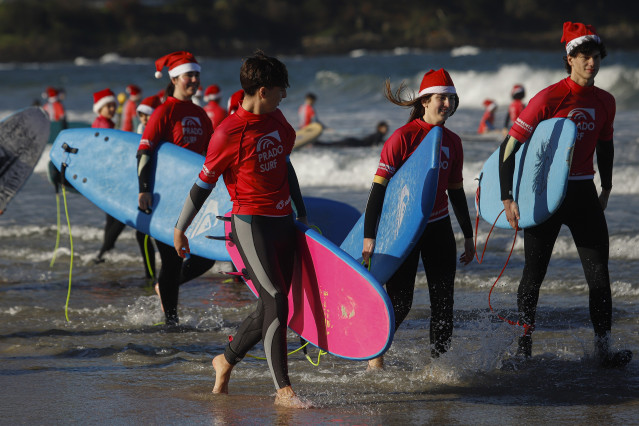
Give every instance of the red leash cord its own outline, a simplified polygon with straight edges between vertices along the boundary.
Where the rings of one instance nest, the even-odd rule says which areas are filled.
[[[491,304],[491,297],[493,289],[503,274],[508,264],[514,249],[517,238],[517,234],[520,228],[516,228],[512,245],[508,256],[504,265],[495,281],[491,287],[488,297],[488,304],[491,311],[493,313],[500,319],[514,326],[522,326],[524,329],[524,335],[528,335],[533,331],[534,327],[527,324],[521,324],[508,319],[495,312]],[[478,256],[477,251],[477,240],[479,220],[479,216],[480,186],[478,186],[475,199],[477,208],[475,227],[475,257],[480,265],[482,264],[488,241],[495,227],[497,221],[505,209],[502,209],[492,225],[485,242],[481,257],[481,260]]]

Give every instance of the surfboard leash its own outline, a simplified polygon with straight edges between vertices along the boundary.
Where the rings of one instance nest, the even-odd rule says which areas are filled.
[[[55,262],[59,246],[61,230],[60,211],[60,197],[58,189],[56,188],[56,213],[57,218],[56,237],[56,241],[55,246],[53,251],[53,255],[50,264],[50,268],[52,268]]]
[[[67,322],[70,322],[68,315],[68,307],[70,298],[72,282],[72,275],[74,255],[72,235],[66,195],[66,191],[64,186],[62,183],[62,192],[67,223],[69,232],[70,252],[69,279],[67,296],[65,306],[65,317]],[[64,163],[62,163],[61,168],[61,179],[64,183],[64,178],[65,172],[67,165]]]
[[[144,244],[145,256],[146,264],[150,277],[153,281],[155,284],[155,278],[151,265],[148,248],[149,241],[150,239],[148,234],[146,234],[144,240]]]
[[[287,357],[303,349],[304,354],[306,358],[311,364],[315,366],[319,366],[321,356],[329,353],[320,349],[318,355],[316,363],[312,359],[308,354],[306,349],[309,343],[309,342],[304,339],[300,337],[300,342],[301,346],[293,351],[287,353]],[[267,360],[267,358],[254,355],[247,353],[246,356],[254,359],[261,360]],[[228,338],[230,343],[233,339],[233,337],[229,335]]]
[[[514,250],[514,246],[516,242],[518,232],[520,229],[517,225],[510,251],[504,265],[501,270],[498,276],[492,285],[488,295],[488,303],[490,311],[503,321],[513,326],[521,326],[524,330],[524,335],[529,335],[535,327],[524,323],[522,325],[519,321],[515,322],[502,316],[493,309],[491,302],[491,296],[495,286],[503,274],[508,264]],[[482,265],[485,252],[487,248],[488,241],[492,233],[501,214],[505,212],[503,208],[493,223],[486,239],[482,253],[481,258],[478,257],[477,250],[477,242],[479,219],[479,212],[477,208],[475,227],[475,236],[474,240],[475,250],[475,257],[478,263]],[[480,192],[480,187],[478,186],[476,193],[476,206],[479,206]]]

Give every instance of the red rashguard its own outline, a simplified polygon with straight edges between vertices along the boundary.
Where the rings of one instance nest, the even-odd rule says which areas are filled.
[[[508,133],[520,142],[526,142],[531,136],[540,121],[557,117],[570,118],[577,125],[577,139],[575,145],[570,173],[570,179],[588,179],[594,177],[593,156],[598,141],[612,141],[614,131],[613,124],[616,111],[616,105],[614,97],[606,91],[594,86],[582,87],[569,77],[541,91],[531,99],[528,105],[521,113]]]
[[[436,126],[427,123],[420,119],[416,119],[397,129],[386,142],[382,150],[380,162],[377,170],[376,175],[389,180],[411,155],[431,129]],[[463,152],[461,140],[456,134],[441,125],[443,132],[441,150],[440,166],[436,199],[429,221],[434,221],[446,217],[448,213],[448,200],[447,191],[449,184],[457,184],[463,181],[462,171],[463,167]]]
[[[163,104],[156,108],[144,130],[138,150],[154,151],[160,142],[167,141],[195,152],[204,155],[206,151],[213,130],[211,122],[203,109],[189,101],[181,101],[170,96]]]
[[[222,174],[233,204],[232,214],[276,216],[284,216],[292,213],[291,200],[288,180],[287,157],[291,152],[295,141],[295,131],[285,118],[279,109],[269,114],[254,114],[245,110],[240,106],[236,113],[228,116],[216,130],[211,139],[203,168],[198,177],[203,181],[213,185]]]

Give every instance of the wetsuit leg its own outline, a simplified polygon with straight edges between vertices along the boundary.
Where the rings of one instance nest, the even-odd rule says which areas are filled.
[[[454,283],[456,271],[456,244],[450,217],[439,220],[428,224],[420,242],[422,258],[428,283],[431,308],[430,334],[431,356],[436,357],[448,350],[453,332]]]
[[[609,256],[609,237],[605,215],[599,202],[595,184],[591,181],[573,181],[572,185],[574,189],[569,200],[571,209],[570,214],[566,218],[566,222],[571,232],[581,260],[586,280],[589,287],[589,303],[590,315],[596,337],[604,339],[611,329],[612,313],[612,302],[608,264]]]
[[[394,310],[395,320],[395,331],[397,330],[408,314],[411,310],[414,292],[414,288],[419,259],[420,248],[418,244],[408,256],[402,264],[385,285],[386,290]],[[373,257],[372,261],[375,261]]]
[[[160,294],[165,313],[165,323],[168,325],[176,325],[179,321],[177,310],[179,291],[179,282],[183,259],[177,255],[175,248],[156,240],[156,244],[161,258],[161,267],[158,279]]]
[[[125,225],[117,220],[111,216],[107,214],[106,217],[106,221],[104,231],[104,239],[103,244],[97,257],[100,258],[108,251],[114,248],[115,243],[117,239],[125,227]]]
[[[151,236],[147,238],[146,234],[136,230],[136,239],[142,256],[145,274],[145,277],[148,279],[156,276],[155,261],[155,251]],[[148,253],[148,259],[149,263],[147,266],[147,251]],[[150,272],[149,270],[149,266],[150,264]]]
[[[259,299],[255,311],[244,320],[237,333],[227,347],[225,357],[229,363],[234,364],[240,361],[253,346],[262,339],[267,360],[276,389],[290,385],[287,362],[287,344],[286,337],[288,310],[287,298],[291,282],[295,260],[296,242],[295,227],[292,216],[278,217],[250,216],[250,223],[233,215],[232,228],[240,253],[259,295]]]
[[[566,204],[565,200],[557,212],[546,221],[538,226],[528,228],[524,230],[524,241],[525,263],[521,280],[518,288],[517,301],[519,313],[519,323],[528,326],[525,330],[526,335],[532,333],[535,324],[536,308],[538,301],[540,288],[546,274],[554,245],[562,224],[562,210]]]
[[[185,260],[182,266],[179,282],[179,286],[189,281],[198,277],[208,271],[215,264],[215,260],[213,260],[194,255],[191,255],[190,258]]]

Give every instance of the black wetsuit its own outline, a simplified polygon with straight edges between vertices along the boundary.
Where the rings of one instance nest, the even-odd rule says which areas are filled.
[[[555,242],[562,225],[567,225],[571,232],[581,260],[589,290],[589,302],[590,314],[595,334],[599,338],[604,338],[611,329],[612,306],[609,273],[608,269],[609,249],[608,231],[605,216],[599,201],[596,188],[592,180],[570,180],[568,186],[566,197],[558,210],[546,221],[539,225],[524,230],[525,264],[522,278],[519,286],[517,300],[520,313],[520,323],[530,326],[534,326],[540,287],[545,276]]]
[[[178,323],[179,319],[177,311],[179,292],[179,287],[183,284],[203,274],[207,271],[215,264],[215,260],[207,259],[196,255],[192,255],[186,260],[180,257],[173,246],[168,245],[156,240],[156,244],[162,261],[161,268],[158,280],[161,299],[165,315],[165,323],[168,325],[174,325]]]
[[[386,134],[379,131],[375,132],[362,138],[349,137],[338,141],[332,142],[317,141],[312,145],[331,147],[329,146],[344,147],[357,147],[374,146],[382,144],[384,142],[384,138]]]
[[[386,289],[394,309],[395,315],[395,330],[397,330],[410,311],[413,299],[415,281],[420,255],[423,263],[428,284],[431,310],[430,333],[431,354],[435,357],[445,352],[450,344],[453,328],[454,282],[456,271],[456,244],[449,215],[442,219],[428,224],[415,248],[386,284]]]
[[[136,238],[142,257],[145,276],[147,279],[150,278],[155,277],[155,250],[151,238],[147,239],[145,234],[136,230]],[[106,214],[106,221],[104,231],[104,241],[97,257],[98,260],[101,260],[104,254],[108,251],[114,248],[117,239],[126,226],[126,225],[122,223],[108,214]],[[148,266],[147,263],[147,251],[148,253]],[[151,269],[149,272],[149,264]]]

